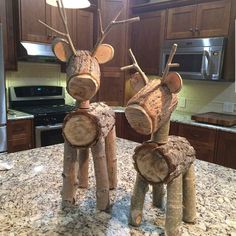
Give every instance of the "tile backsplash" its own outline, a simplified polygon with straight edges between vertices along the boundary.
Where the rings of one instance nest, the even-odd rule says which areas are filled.
[[[61,86],[66,87],[66,75],[63,73],[61,73],[60,65],[56,64],[36,63],[22,62],[18,62],[18,71],[15,72],[9,71],[6,74],[6,87],[17,86],[38,85],[44,85]],[[74,100],[69,96],[67,92],[66,93],[66,103],[70,104],[74,102]]]

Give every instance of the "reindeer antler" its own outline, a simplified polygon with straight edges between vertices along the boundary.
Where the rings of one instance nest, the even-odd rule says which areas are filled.
[[[173,44],[168,60],[162,76],[162,83],[164,82],[166,77],[169,72],[169,69],[173,67],[179,67],[179,64],[177,63],[172,63],[172,61],[177,49],[177,44]]]
[[[127,66],[121,67],[122,72],[124,70],[134,69],[133,68],[137,70],[140,74],[143,79],[143,80],[146,86],[147,82],[148,84],[148,79],[146,75],[142,70],[138,64],[136,59],[131,49],[129,49],[129,53],[131,58],[133,62],[133,63],[134,64],[130,65]]]
[[[122,8],[119,12],[115,17],[105,29],[105,30],[103,29],[102,18],[100,9],[98,9],[99,19],[100,31],[101,35],[96,44],[92,52],[92,56],[94,55],[96,51],[99,46],[104,40],[109,31],[111,30],[112,26],[119,24],[130,23],[132,23],[140,20],[140,17],[136,17],[125,20],[117,21],[117,20],[121,13],[123,9],[123,6]]]
[[[65,10],[63,3],[63,0],[56,0],[59,13],[63,23],[65,31],[65,33],[62,32],[57,30],[45,23],[40,20],[38,21],[42,24],[49,29],[62,36],[66,38],[67,39],[71,49],[74,55],[76,55],[76,50],[73,44],[72,40],[70,36],[67,22],[67,18]]]

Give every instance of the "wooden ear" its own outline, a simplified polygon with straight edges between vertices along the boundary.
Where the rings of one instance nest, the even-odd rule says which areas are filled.
[[[176,72],[172,72],[168,73],[168,74],[163,82],[165,84],[166,84],[169,89],[171,93],[178,93],[182,88],[182,79],[180,75]]]
[[[55,38],[52,42],[52,49],[55,55],[59,60],[63,62],[67,62],[73,53],[70,47],[68,42],[64,39],[60,38]]]
[[[101,44],[96,50],[94,56],[97,60],[99,64],[103,64],[109,61],[113,58],[114,54],[114,49],[111,45],[107,44]]]

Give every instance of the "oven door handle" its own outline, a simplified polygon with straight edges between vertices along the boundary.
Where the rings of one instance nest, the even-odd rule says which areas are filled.
[[[49,130],[62,128],[63,124],[61,123],[53,125],[39,126],[35,126],[35,130],[38,131],[45,131]]]
[[[210,60],[210,55],[208,51],[206,50],[204,50],[203,55],[203,68],[202,73],[204,76],[204,77],[208,79],[209,78],[209,74]]]

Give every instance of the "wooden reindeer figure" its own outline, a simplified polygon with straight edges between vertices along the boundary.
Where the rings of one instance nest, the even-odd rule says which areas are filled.
[[[129,100],[125,112],[129,124],[138,132],[145,135],[152,134],[152,140],[144,143],[136,148],[133,156],[134,166],[137,171],[137,175],[133,193],[131,200],[131,205],[129,223],[134,226],[138,226],[141,224],[143,207],[146,192],[148,191],[148,184],[153,185],[153,205],[163,209],[164,197],[165,193],[163,184],[167,184],[167,199],[165,229],[165,235],[172,236],[176,236],[180,235],[179,228],[182,218],[185,222],[194,223],[196,218],[195,181],[195,177],[193,164],[195,157],[195,151],[185,138],[174,136],[169,136],[170,117],[177,105],[177,94],[182,86],[182,80],[179,74],[174,72],[169,72],[169,68],[179,65],[171,62],[178,46],[174,44],[161,80],[154,80],[149,82],[147,77],[138,64],[131,50],[129,52],[134,64],[121,68],[123,70],[134,68],[139,71],[130,79],[134,89],[141,90]]]
[[[115,116],[113,110],[108,106],[103,103],[90,103],[89,101],[97,92],[100,86],[100,69],[99,65],[108,62],[113,58],[114,50],[112,46],[107,44],[102,44],[105,37],[113,26],[118,24],[129,23],[139,20],[137,17],[132,19],[117,21],[121,11],[117,15],[111,23],[103,30],[100,10],[99,15],[101,34],[92,52],[88,51],[76,50],[73,45],[68,29],[67,18],[62,0],[57,0],[58,9],[64,26],[65,32],[59,31],[40,21],[44,26],[62,36],[63,38],[58,37],[53,40],[52,45],[53,52],[60,61],[67,62],[67,93],[76,100],[77,108],[65,117],[63,128],[63,134],[65,142],[64,147],[64,159],[62,196],[63,204],[73,204],[75,201],[75,196],[78,185],[86,188],[88,185],[88,164],[89,148],[91,148],[93,157],[96,182],[96,187],[97,209],[106,211],[109,207],[109,189],[114,189],[117,185],[117,174],[115,141],[116,137],[115,128]]]

